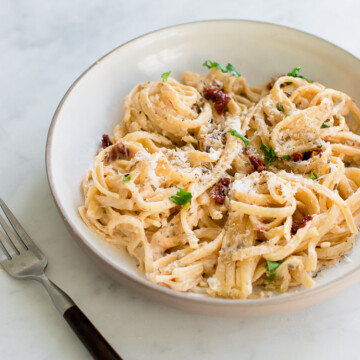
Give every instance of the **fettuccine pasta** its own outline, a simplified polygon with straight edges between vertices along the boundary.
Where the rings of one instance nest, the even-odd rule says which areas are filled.
[[[298,68],[259,87],[250,86],[230,63],[225,67],[215,62],[207,61],[203,64],[211,70],[205,75],[185,71],[180,82],[165,73],[159,81],[142,83],[134,87],[125,99],[123,118],[116,127],[112,137],[103,134],[102,146],[95,158],[93,167],[85,176],[82,185],[85,200],[79,211],[84,223],[106,241],[118,247],[125,247],[151,282],[182,292],[191,291],[225,298],[242,299],[262,297],[285,292],[296,286],[311,287],[318,272],[336,263],[352,248],[360,223],[360,136],[356,133],[360,126],[360,110],[348,95],[301,76]]]

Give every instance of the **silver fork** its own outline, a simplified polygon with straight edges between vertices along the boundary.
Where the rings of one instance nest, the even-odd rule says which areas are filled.
[[[0,199],[0,205],[11,225],[12,230],[0,213],[0,224],[7,236],[0,230],[0,264],[8,274],[18,279],[29,279],[38,281],[43,285],[51,298],[55,306],[62,315],[90,353],[94,359],[109,360],[121,360],[121,358],[82,312],[68,295],[52,282],[49,279],[44,272],[48,262],[44,255],[29,236],[1,198]]]

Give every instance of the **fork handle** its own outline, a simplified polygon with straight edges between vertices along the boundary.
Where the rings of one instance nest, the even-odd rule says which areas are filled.
[[[45,287],[55,306],[87,349],[95,360],[122,360],[122,359],[100,333],[69,296],[60,288],[55,284],[43,273],[39,276],[33,276],[32,278],[40,282]]]
[[[84,345],[93,357],[94,359],[99,360],[121,360],[121,358],[90,321],[80,309],[75,305],[66,310],[63,315],[65,319]]]

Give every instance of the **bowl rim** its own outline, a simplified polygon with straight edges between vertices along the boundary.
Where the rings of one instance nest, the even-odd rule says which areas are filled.
[[[349,51],[319,36],[292,27],[264,21],[244,19],[212,19],[210,20],[204,20],[188,22],[168,26],[145,33],[121,44],[108,52],[82,72],[74,82],[70,86],[62,98],[52,118],[48,132],[45,150],[45,156],[46,172],[50,190],[57,208],[64,222],[74,235],[79,244],[84,246],[96,257],[101,261],[111,267],[111,270],[118,272],[128,280],[135,283],[143,288],[164,294],[163,295],[172,297],[178,300],[194,302],[205,305],[225,305],[229,307],[256,307],[260,305],[273,305],[304,300],[317,294],[328,292],[337,293],[336,288],[339,287],[339,291],[344,288],[349,286],[360,279],[360,265],[356,268],[343,275],[324,284],[308,289],[301,288],[297,291],[267,298],[253,299],[230,299],[218,297],[203,296],[199,296],[199,294],[187,292],[179,292],[166,287],[155,284],[143,277],[140,277],[126,270],[120,269],[114,266],[103,254],[98,252],[93,244],[90,244],[77,229],[70,219],[65,216],[66,212],[60,201],[60,197],[55,188],[52,170],[51,156],[52,150],[52,140],[56,123],[63,106],[72,91],[80,81],[89,72],[100,62],[126,46],[140,39],[159,33],[178,28],[184,28],[205,23],[230,23],[228,22],[251,23],[280,28],[303,34],[326,43],[337,50],[346,54],[360,63],[360,59]],[[337,285],[344,279],[349,280],[341,288]]]

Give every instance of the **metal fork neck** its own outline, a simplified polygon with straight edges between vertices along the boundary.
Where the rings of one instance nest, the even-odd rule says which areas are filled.
[[[41,283],[45,288],[47,292],[51,298],[55,306],[59,312],[63,315],[66,310],[75,305],[75,304],[71,298],[55,284],[43,273],[43,274],[36,276],[31,277],[32,279],[37,281]]]

